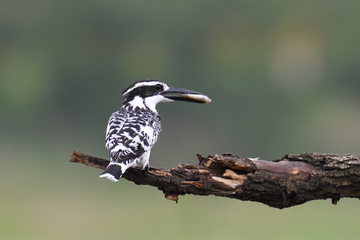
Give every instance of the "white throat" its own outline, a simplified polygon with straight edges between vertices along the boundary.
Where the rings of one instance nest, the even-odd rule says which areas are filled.
[[[156,113],[157,113],[156,106],[159,102],[169,102],[173,101],[173,100],[163,97],[165,96],[159,95],[155,95],[157,96],[153,96],[145,98],[144,102],[147,107],[152,111]]]

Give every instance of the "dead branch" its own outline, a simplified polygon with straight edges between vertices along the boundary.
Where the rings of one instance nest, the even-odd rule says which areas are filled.
[[[179,195],[191,194],[198,195],[211,195],[258,202],[280,209],[297,205],[313,200],[331,198],[333,204],[337,204],[340,198],[348,197],[355,198],[360,198],[360,158],[349,154],[343,155],[312,153],[304,153],[287,155],[280,159],[271,162],[262,160],[235,156],[227,154],[204,157],[198,154],[199,165],[179,164],[176,168],[164,169],[151,167],[147,175],[139,168],[129,168],[122,177],[139,185],[148,185],[156,187],[164,193],[166,198],[177,201]],[[108,165],[109,161],[74,151],[71,156],[70,162],[75,162],[102,169]]]

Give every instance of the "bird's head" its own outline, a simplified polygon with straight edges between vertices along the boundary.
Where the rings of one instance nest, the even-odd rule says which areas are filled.
[[[122,93],[125,99],[124,98],[123,104],[129,104],[135,107],[145,108],[145,106],[152,110],[156,112],[155,108],[157,103],[162,102],[168,102],[176,100],[179,101],[185,101],[199,103],[210,103],[211,99],[201,93],[185,89],[168,86],[167,84],[159,80],[139,80],[134,83],[124,90]]]

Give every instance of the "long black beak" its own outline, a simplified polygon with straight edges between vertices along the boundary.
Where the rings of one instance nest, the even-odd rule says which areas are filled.
[[[210,103],[211,101],[212,100],[205,95],[204,95],[198,92],[193,91],[185,89],[173,87],[170,87],[169,89],[165,91],[160,93],[161,94],[165,97],[172,100],[183,101],[193,102],[198,103]]]

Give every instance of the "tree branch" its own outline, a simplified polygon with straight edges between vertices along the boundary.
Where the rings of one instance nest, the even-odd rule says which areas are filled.
[[[331,198],[333,204],[337,204],[338,200],[343,197],[360,198],[360,158],[349,154],[343,155],[313,153],[289,154],[280,159],[271,162],[257,159],[247,158],[227,154],[204,157],[198,154],[199,165],[179,164],[176,168],[166,169],[150,167],[147,175],[138,167],[128,169],[122,177],[139,185],[148,185],[156,187],[164,193],[166,198],[178,202],[178,195],[192,194],[197,195],[211,195],[260,202],[272,207],[280,209],[297,205],[313,200]],[[70,162],[75,162],[102,169],[108,165],[109,161],[74,151],[71,156]]]

